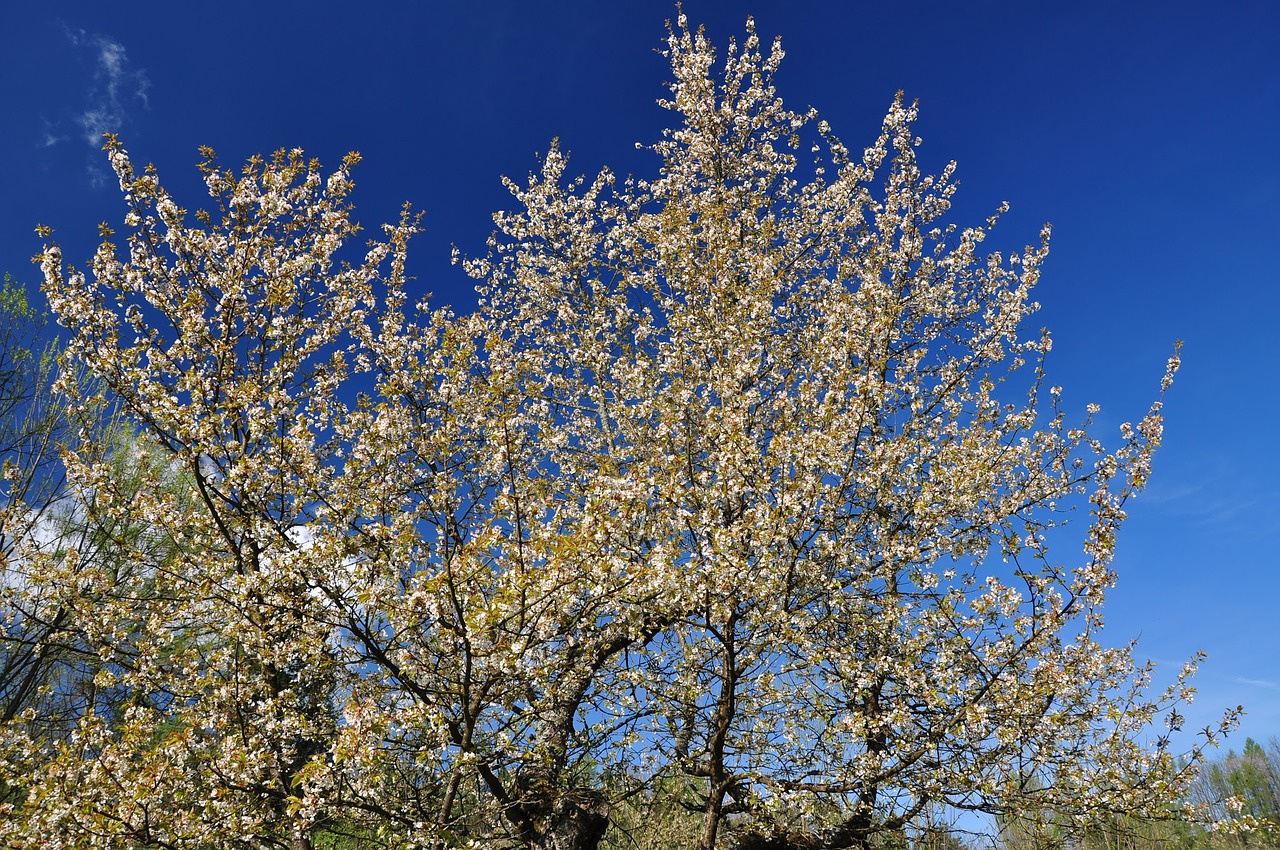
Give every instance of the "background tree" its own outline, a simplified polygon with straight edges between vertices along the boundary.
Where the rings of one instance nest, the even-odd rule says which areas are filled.
[[[0,721],[9,722],[37,699],[54,663],[52,646],[43,638],[61,628],[63,618],[55,606],[28,609],[20,603],[25,579],[21,559],[14,560],[15,551],[36,534],[55,534],[51,512],[63,492],[61,470],[57,458],[58,445],[66,439],[67,420],[52,393],[56,351],[43,336],[44,318],[29,301],[23,288],[6,273],[0,295],[0,465],[3,471],[3,493],[0,511],[0,545],[4,561],[3,594],[3,631],[0,635]]]
[[[1220,843],[1230,846],[1280,846],[1280,741],[1273,737],[1266,748],[1251,738],[1245,741],[1242,752],[1229,751],[1226,755],[1214,760],[1202,771],[1194,791],[1194,797],[1213,810],[1219,821],[1232,826]]]
[[[1202,757],[1199,744],[1181,761],[1146,730],[1190,694],[1190,665],[1166,692],[1149,695],[1150,668],[1099,642],[1101,604],[1125,501],[1144,486],[1160,435],[1159,401],[1107,451],[1084,422],[1072,427],[1043,371],[1049,338],[1021,336],[1048,240],[1009,256],[978,251],[990,229],[945,226],[954,167],[928,177],[915,160],[914,107],[895,100],[875,142],[857,157],[813,114],[787,111],[772,86],[782,49],[763,54],[752,26],[716,78],[714,50],[680,18],[667,40],[675,128],[652,148],[661,163],[656,180],[566,179],[566,156],[554,145],[527,183],[508,182],[518,209],[498,214],[489,256],[465,263],[480,283],[481,309],[465,318],[408,299],[405,254],[417,220],[409,211],[348,264],[339,253],[358,233],[349,204],[351,156],[329,177],[295,150],[227,172],[206,152],[201,169],[214,203],[190,217],[113,137],[105,146],[128,203],[126,252],[107,228],[88,277],[66,267],[52,242],[40,258],[51,303],[97,385],[62,379],[73,404],[115,403],[145,436],[144,486],[126,489],[101,451],[69,451],[68,476],[106,522],[142,522],[164,549],[132,578],[82,572],[72,551],[51,553],[40,582],[69,603],[102,685],[131,695],[122,712],[84,711],[71,734],[33,764],[25,794],[0,834],[15,846],[314,847],[344,839],[396,847],[504,843],[548,850],[591,850],[643,803],[685,830],[694,811],[698,847],[885,847],[927,836],[936,811],[1051,812],[1077,828],[1113,814],[1167,818]]]

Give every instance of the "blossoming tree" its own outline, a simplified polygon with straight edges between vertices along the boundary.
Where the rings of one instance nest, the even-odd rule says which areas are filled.
[[[589,850],[603,841],[619,798],[673,793],[699,817],[700,846],[866,847],[941,807],[1009,817],[1045,809],[1076,821],[1113,813],[1161,817],[1189,786],[1200,749],[1180,760],[1146,730],[1191,695],[1189,666],[1166,692],[1149,695],[1149,668],[1099,643],[1100,611],[1125,502],[1144,485],[1161,432],[1158,402],[1107,451],[1084,422],[1073,427],[1043,369],[1050,338],[1023,336],[1048,239],[1010,256],[979,251],[991,227],[948,227],[952,166],[931,177],[917,166],[913,105],[895,100],[873,144],[855,155],[814,114],[786,110],[772,86],[782,50],[763,51],[752,27],[715,76],[713,48],[681,18],[667,41],[675,127],[651,148],[662,164],[656,180],[566,179],[566,158],[554,145],[527,183],[508,182],[518,210],[499,214],[488,256],[464,261],[483,297],[471,316],[410,302],[404,259],[418,220],[408,211],[351,263],[340,259],[357,232],[348,202],[354,156],[327,179],[296,150],[228,173],[207,153],[203,171],[214,205],[191,216],[111,138],[106,146],[128,205],[126,246],[106,235],[88,277],[66,267],[54,242],[41,255],[48,293],[76,354],[148,436],[148,444],[188,485],[116,491],[108,466],[90,454],[68,456],[69,475],[104,514],[141,519],[169,544],[128,582],[100,588],[72,563],[46,571],[101,660],[98,683],[129,695],[111,715],[86,710],[70,740],[41,748],[7,730],[3,780],[23,790],[0,833],[14,846],[312,848],[352,835],[372,846],[442,847],[501,840],[549,850]]]

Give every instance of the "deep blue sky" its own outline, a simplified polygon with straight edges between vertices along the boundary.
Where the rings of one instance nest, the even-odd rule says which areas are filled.
[[[1198,648],[1210,652],[1191,719],[1203,726],[1221,706],[1244,703],[1249,712],[1240,737],[1280,735],[1280,513],[1277,401],[1280,203],[1280,5],[1272,2],[968,2],[689,2],[684,9],[721,46],[754,14],[762,39],[781,34],[787,54],[778,85],[792,107],[814,105],[853,149],[869,142],[896,90],[920,101],[924,164],[959,163],[958,222],[976,224],[1005,199],[1014,207],[988,245],[1011,250],[1035,239],[1041,222],[1054,223],[1053,249],[1038,296],[1055,339],[1049,375],[1076,409],[1097,400],[1107,429],[1143,414],[1175,339],[1185,339],[1184,368],[1168,398],[1166,439],[1151,486],[1136,503],[1120,540],[1120,584],[1108,601],[1108,635],[1115,644],[1140,636],[1140,652],[1161,662],[1167,675]],[[491,228],[490,213],[509,204],[498,175],[524,176],[554,136],[572,153],[571,170],[591,173],[606,162],[622,173],[652,174],[654,163],[633,144],[656,139],[668,115],[654,105],[670,75],[657,52],[675,7],[665,2],[304,2],[95,2],[8,3],[0,25],[0,269],[34,283],[35,223],[54,226],[70,258],[88,259],[100,220],[118,224],[124,210],[93,135],[116,129],[137,161],[152,161],[184,207],[199,205],[196,146],[210,144],[231,167],[255,152],[299,146],[331,165],[352,148],[363,153],[355,201],[366,227],[394,218],[406,199],[426,211],[427,234],[415,242],[413,270],[438,299],[468,309],[472,284],[448,263],[450,243],[479,254]]]

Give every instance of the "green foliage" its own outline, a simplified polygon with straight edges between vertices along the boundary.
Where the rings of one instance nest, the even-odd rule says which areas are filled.
[[[697,798],[699,789],[685,778],[667,778],[654,783],[652,787],[624,797],[611,810],[612,828],[601,845],[601,850],[683,850],[697,846],[703,820],[698,806],[691,805]]]
[[[1203,766],[1195,788],[1186,800],[1170,800],[1169,817],[1160,821],[1115,815],[1100,820],[1084,830],[1073,829],[1067,821],[1048,811],[1025,811],[1018,817],[1001,820],[998,843],[1001,850],[1206,850],[1280,847],[1280,741],[1273,737],[1266,747],[1251,738],[1245,740],[1241,753],[1233,750]],[[1190,808],[1180,809],[1185,802]]]
[[[1225,841],[1230,846],[1280,846],[1280,740],[1273,737],[1265,747],[1251,738],[1246,739],[1241,753],[1231,751],[1211,764],[1202,772],[1196,792],[1199,802],[1207,807],[1219,818],[1233,827]]]

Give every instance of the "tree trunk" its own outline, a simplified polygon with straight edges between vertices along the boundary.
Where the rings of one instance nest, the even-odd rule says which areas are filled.
[[[300,827],[294,827],[291,845],[291,850],[312,850],[312,843],[308,831]]]
[[[596,850],[608,829],[610,806],[605,796],[598,791],[587,789],[572,789],[559,796],[545,808],[538,830],[529,845],[537,850]]]

